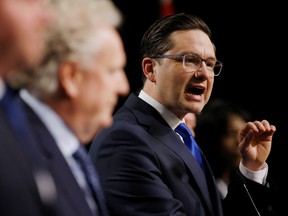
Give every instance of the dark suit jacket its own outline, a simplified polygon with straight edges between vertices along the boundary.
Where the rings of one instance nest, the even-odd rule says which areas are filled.
[[[10,111],[17,104],[17,112],[21,112],[22,119],[25,123],[22,128],[25,132],[21,138],[16,140],[20,136],[17,133],[11,134],[11,132],[16,126],[12,129],[2,125],[1,121],[0,139],[4,136],[6,146],[12,144],[21,148],[13,149],[6,147],[11,155],[1,156],[0,161],[4,160],[7,157],[12,164],[6,167],[7,173],[8,171],[12,174],[5,176],[5,180],[15,187],[13,190],[7,187],[7,193],[11,192],[11,199],[15,198],[15,203],[13,207],[11,203],[5,207],[11,211],[19,211],[19,215],[26,215],[21,209],[17,210],[19,204],[21,206],[27,203],[26,209],[33,211],[29,208],[33,203],[36,211],[39,207],[37,203],[35,205],[32,201],[27,200],[22,204],[17,201],[21,196],[29,198],[28,195],[22,194],[21,189],[17,182],[23,181],[24,186],[26,175],[29,180],[25,189],[27,193],[46,191],[44,195],[55,189],[56,196],[52,200],[48,200],[50,206],[52,210],[50,215],[57,216],[92,216],[92,213],[85,199],[84,193],[78,184],[71,171],[69,166],[60,151],[53,137],[42,122],[34,112],[19,96],[18,92],[8,89],[12,95],[8,105]],[[35,183],[30,175],[35,168],[47,171],[44,177],[46,181],[51,181],[54,188],[45,188],[45,184],[39,184],[40,189],[37,191],[35,188]],[[40,216],[40,213],[30,213],[27,210],[27,216]],[[22,172],[17,173],[12,173],[14,167]],[[1,215],[13,216],[18,214],[0,214]],[[24,123],[19,121],[16,119],[16,125]],[[22,158],[26,158],[28,162],[24,163]],[[6,199],[3,193],[3,202]],[[4,165],[1,161],[0,166]],[[1,183],[0,187],[5,186]],[[8,162],[4,161],[6,166]],[[1,176],[0,182],[3,180]],[[9,118],[9,125],[11,121]],[[8,131],[10,135],[6,134]],[[2,192],[0,195],[2,198]],[[11,114],[14,115],[13,111]],[[2,150],[0,153],[2,155]]]
[[[210,215],[219,216],[223,215],[220,197],[215,182],[212,172],[204,156],[204,163],[206,167],[206,178],[194,158],[176,134],[154,108],[139,98],[135,94],[131,94],[123,107],[118,110],[114,117],[114,121],[112,127],[104,130],[96,136],[91,145],[89,152],[99,172],[107,200],[109,210],[112,215],[138,216],[151,215],[168,216],[177,215],[206,216]],[[237,194],[238,185],[233,189]],[[238,206],[241,205],[238,198],[236,202]]]
[[[36,185],[36,181],[27,159],[22,150],[7,118],[7,114],[3,110],[0,106],[0,168],[1,172],[0,177],[0,216],[31,216],[54,215],[48,213],[49,211],[42,202]]]

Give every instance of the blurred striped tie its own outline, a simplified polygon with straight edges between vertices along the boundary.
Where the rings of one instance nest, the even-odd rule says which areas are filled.
[[[106,205],[102,189],[101,188],[97,173],[89,155],[88,155],[86,150],[83,146],[79,146],[81,147],[72,155],[79,164],[83,171],[85,175],[86,180],[90,187],[96,200],[98,206],[99,214],[96,215],[106,216],[108,215],[107,210],[105,205]]]

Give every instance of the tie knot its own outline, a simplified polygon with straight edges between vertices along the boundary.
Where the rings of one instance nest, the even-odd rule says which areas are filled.
[[[176,132],[182,136],[183,138],[187,137],[192,136],[192,134],[191,130],[187,127],[185,123],[181,123],[175,128],[175,132]]]

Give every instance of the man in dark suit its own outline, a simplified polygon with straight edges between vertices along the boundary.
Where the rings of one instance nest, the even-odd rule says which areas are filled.
[[[1,172],[0,179],[0,215],[11,216],[54,215],[53,204],[55,200],[54,182],[49,178],[50,174],[45,164],[40,163],[31,168],[29,147],[23,146],[24,143],[30,143],[30,138],[23,140],[23,137],[19,139],[18,134],[11,122],[9,111],[12,115],[12,110],[17,110],[17,113],[21,115],[21,107],[14,107],[15,100],[8,101],[13,103],[13,108],[7,102],[7,95],[13,96],[4,81],[5,77],[13,70],[33,67],[41,61],[45,47],[45,33],[47,26],[52,23],[52,14],[50,8],[41,1],[17,0],[1,0],[0,3],[0,141],[0,168]],[[40,184],[44,188],[50,188],[48,194],[39,188]],[[16,123],[18,124],[20,120],[16,118]]]
[[[21,105],[29,122],[28,126],[41,159],[49,167],[57,192],[57,201],[55,207],[61,216],[106,216],[107,212],[103,195],[97,181],[97,173],[86,166],[80,159],[79,153],[87,153],[82,145],[89,143],[98,131],[105,127],[110,126],[112,122],[112,114],[119,95],[126,95],[130,88],[124,70],[126,62],[126,57],[121,38],[115,28],[120,24],[122,17],[118,10],[110,1],[79,0],[62,0],[60,1],[51,1],[57,17],[57,22],[49,30],[48,47],[44,57],[44,61],[38,66],[25,73],[16,71],[9,74],[7,81],[14,89],[20,89],[18,96]],[[91,172],[86,176],[87,170]]]
[[[203,170],[195,158],[183,143],[182,136],[174,131],[183,120],[184,116],[190,112],[199,114],[210,97],[215,77],[221,73],[222,63],[216,59],[215,47],[211,40],[210,29],[200,18],[186,14],[177,14],[159,19],[150,26],[144,35],[141,43],[143,79],[144,85],[139,94],[132,93],[123,106],[115,113],[112,127],[102,131],[95,137],[90,148],[89,153],[97,168],[103,185],[110,215],[142,215],[178,215],[205,216],[212,215],[216,216],[229,215],[258,215],[258,211],[263,215],[273,215],[273,207],[269,206],[272,198],[273,186],[267,177],[268,167],[265,161],[270,153],[272,138],[276,128],[265,120],[246,123],[240,133],[242,159],[237,177],[231,187],[223,208],[211,169],[204,155],[202,153]],[[253,204],[245,190],[246,185],[256,204],[256,208]]]

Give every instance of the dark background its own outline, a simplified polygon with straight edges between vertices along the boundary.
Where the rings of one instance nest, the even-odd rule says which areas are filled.
[[[251,1],[228,1],[226,3],[219,1],[211,3],[206,1],[182,0],[174,0],[174,7],[176,12],[187,12],[201,17],[208,25],[212,32],[212,39],[217,48],[217,58],[224,63],[223,71],[220,76],[215,78],[215,82],[211,99],[218,97],[237,103],[252,113],[253,118],[259,120],[266,119],[276,126],[277,130],[274,136],[272,151],[268,159],[269,167],[269,171],[274,177],[283,191],[287,194],[287,185],[283,176],[286,176],[288,154],[287,156],[288,143],[286,135],[288,133],[286,123],[288,119],[287,116],[286,88],[288,85],[286,78],[288,73],[287,48],[287,25],[288,11],[282,2],[274,1],[270,1],[258,3]],[[143,34],[150,24],[160,17],[160,10],[159,1],[155,0],[114,0],[114,2],[122,12],[124,16],[124,21],[120,33],[123,39],[128,59],[126,71],[131,87],[131,91],[137,91],[142,86],[141,77],[140,41]],[[117,108],[123,104],[125,98],[121,98]]]

